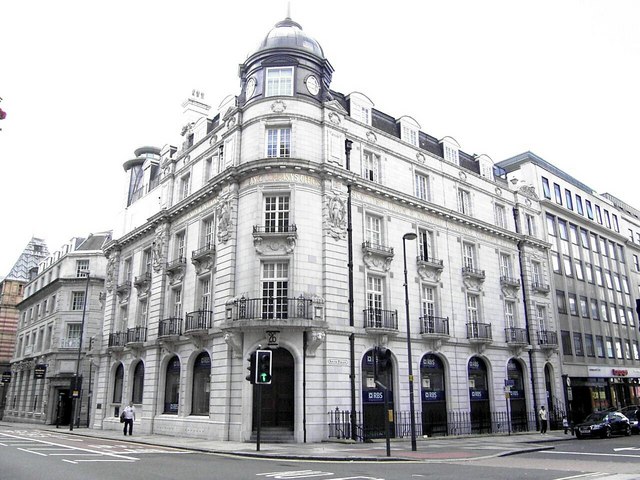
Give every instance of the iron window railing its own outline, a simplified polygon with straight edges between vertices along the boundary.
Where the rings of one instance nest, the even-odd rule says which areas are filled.
[[[526,329],[520,328],[509,327],[505,328],[505,332],[506,342],[508,343],[527,344],[528,342],[527,333]]]
[[[427,315],[420,317],[421,327],[421,334],[428,334],[449,335],[449,320],[447,316],[447,318]]]
[[[127,343],[142,343],[146,341],[146,335],[147,331],[146,327],[137,326],[137,327],[129,328],[126,333],[127,335]]]
[[[558,344],[557,332],[551,331],[542,330],[538,332],[538,337],[539,345],[557,346]]]
[[[466,324],[467,326],[467,339],[484,339],[488,340],[492,339],[492,335],[491,324],[471,322]]]
[[[313,319],[312,300],[303,297],[297,298],[275,297],[249,298],[242,297],[234,302],[231,316],[233,320],[261,320],[284,319]]]
[[[419,262],[423,262],[439,266],[443,266],[443,260],[421,254],[417,256],[417,261]]]
[[[181,335],[182,331],[182,319],[180,318],[171,317],[160,321],[159,326],[158,336],[163,337]]]
[[[469,267],[463,267],[461,272],[465,275],[469,275],[474,276],[480,278],[485,278],[485,271],[480,269],[477,269]]]
[[[297,228],[295,224],[286,224],[284,225],[253,225],[253,233],[297,233]]]
[[[379,252],[383,254],[389,255],[393,255],[394,251],[393,247],[390,247],[379,244],[375,244],[369,241],[365,241],[362,245],[362,248],[368,250]]]
[[[127,332],[115,332],[109,334],[108,343],[108,347],[123,347],[127,342]]]
[[[185,333],[192,331],[199,330],[207,330],[212,328],[213,312],[204,310],[198,310],[186,314],[185,323]]]
[[[364,328],[381,328],[393,330],[398,330],[398,319],[397,310],[386,310],[371,308],[363,310],[365,323]]]

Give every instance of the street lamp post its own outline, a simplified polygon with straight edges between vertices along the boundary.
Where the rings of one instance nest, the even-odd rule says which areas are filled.
[[[69,430],[73,432],[73,426],[77,416],[79,419],[79,413],[75,414],[78,407],[79,393],[81,389],[81,383],[79,380],[79,373],[81,360],[82,346],[82,342],[84,331],[86,311],[87,307],[90,276],[89,270],[86,273],[86,282],[82,317],[80,335],[77,356],[75,377],[73,379],[71,387],[72,402],[70,426]]]
[[[411,232],[403,235],[402,239],[403,241],[404,278],[405,300],[405,311],[406,319],[407,341],[408,363],[409,398],[410,404],[411,447],[413,452],[417,450],[416,439],[415,417],[414,394],[412,359],[410,322],[409,309],[408,283],[406,253],[406,240],[414,240],[418,237],[415,233]]]

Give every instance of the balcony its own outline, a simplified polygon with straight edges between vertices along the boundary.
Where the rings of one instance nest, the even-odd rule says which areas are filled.
[[[366,266],[371,270],[381,272],[385,272],[389,271],[391,262],[394,256],[394,249],[380,244],[376,244],[366,240],[362,245],[363,256],[363,260]]]
[[[296,298],[276,297],[247,298],[243,296],[229,301],[226,305],[225,319],[220,326],[225,330],[249,327],[261,328],[268,327],[320,328],[325,327],[324,318],[324,300],[319,297],[306,298],[303,294]]]
[[[213,324],[213,311],[200,310],[186,314],[184,335],[207,335]]]
[[[387,333],[389,332],[397,334],[398,332],[398,319],[397,310],[367,309],[363,310],[364,316],[364,327],[368,333],[373,333],[382,332]]]
[[[505,328],[505,334],[506,342],[511,345],[528,345],[527,333],[526,329],[509,327],[510,328]]]
[[[545,295],[549,294],[550,290],[550,286],[548,284],[544,284],[539,282],[533,282],[531,286],[532,286],[532,290],[536,293],[537,293]]]
[[[108,348],[113,351],[118,351],[123,349],[127,342],[127,332],[115,332],[109,334],[108,343]]]
[[[520,289],[520,281],[519,279],[508,276],[501,276],[500,279],[500,283],[502,287],[508,287],[516,289]]]
[[[282,255],[292,253],[296,245],[298,236],[297,232],[297,228],[295,224],[283,224],[281,225],[254,225],[253,230],[254,246],[258,254],[263,255]]]
[[[214,264],[215,258],[215,247],[212,243],[208,243],[200,248],[196,250],[192,251],[191,261],[195,268],[197,274],[205,273],[203,272],[210,271]]]
[[[147,332],[147,328],[143,327],[138,326],[138,327],[129,328],[126,333],[127,335],[126,342],[126,346],[137,347],[141,347],[146,340]]]
[[[449,319],[444,317],[430,316],[420,316],[421,333],[424,338],[445,338],[449,337]]]
[[[435,259],[435,258],[423,255],[419,255],[417,258],[417,269],[420,277],[424,280],[440,281],[440,277],[443,270],[443,260]]]
[[[466,288],[477,290],[481,290],[484,281],[486,277],[485,270],[476,269],[471,267],[463,267],[462,272],[463,282]]]
[[[148,294],[150,288],[151,282],[151,272],[146,272],[139,276],[136,276],[133,283],[134,287],[138,290],[138,296],[144,296]]]
[[[182,331],[182,319],[173,317],[161,320],[159,324],[158,335],[158,339],[177,339],[181,335]]]
[[[78,349],[80,345],[80,338],[78,337],[72,337],[70,338],[64,338],[61,340],[60,347],[62,349]],[[28,354],[25,347],[25,355],[27,355],[31,353],[30,351]]]
[[[467,338],[471,344],[475,344],[478,348],[480,352],[483,351],[486,345],[492,343],[492,333],[491,324],[474,322],[466,323],[467,329]]]
[[[538,344],[541,350],[545,350],[549,353],[558,350],[558,342],[557,333],[553,331],[540,330],[538,333]]]
[[[186,258],[181,256],[166,264],[165,271],[168,277],[171,284],[181,282],[184,276],[186,268]]]
[[[132,281],[128,280],[116,286],[116,294],[120,302],[123,303],[127,302],[130,295],[131,287],[131,282]]]

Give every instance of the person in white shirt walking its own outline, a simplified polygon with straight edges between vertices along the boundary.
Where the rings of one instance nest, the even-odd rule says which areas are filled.
[[[135,419],[135,408],[132,402],[130,402],[129,405],[124,408],[123,413],[124,423],[124,427],[123,432],[126,437],[127,433],[127,426],[128,428],[129,434],[131,437],[133,428],[133,423]]]
[[[547,431],[547,412],[544,406],[541,406],[541,407],[538,414],[539,414],[540,424],[540,433],[544,435]]]

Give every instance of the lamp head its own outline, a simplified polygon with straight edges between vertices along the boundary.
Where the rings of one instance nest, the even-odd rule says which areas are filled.
[[[403,235],[403,240],[414,240],[418,237],[417,236],[414,232],[410,232]]]

